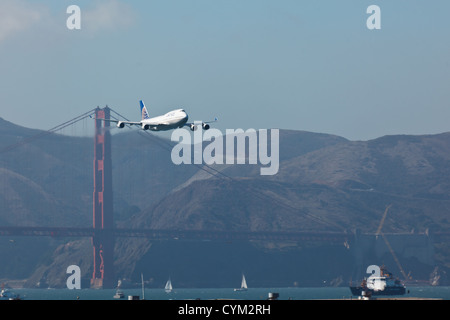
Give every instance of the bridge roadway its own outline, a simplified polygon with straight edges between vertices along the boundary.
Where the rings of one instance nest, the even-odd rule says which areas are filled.
[[[115,237],[134,237],[147,238],[153,240],[189,240],[212,241],[216,240],[221,241],[246,241],[253,240],[276,241],[318,241],[341,244],[355,239],[355,234],[352,232],[335,232],[319,231],[309,232],[305,231],[299,232],[279,232],[263,231],[259,232],[245,231],[221,231],[213,230],[209,231],[201,230],[173,230],[151,229],[120,228],[108,229],[95,229],[91,227],[41,227],[27,226],[23,227],[15,226],[0,226],[0,236],[39,236],[62,237],[88,237],[101,236],[112,232]],[[435,232],[431,234],[434,242],[448,241],[450,238],[450,232]],[[390,235],[409,236],[413,234],[409,233],[385,233],[385,235]],[[375,233],[364,233],[360,235],[371,236],[376,236]]]
[[[77,227],[26,227],[8,226],[6,227],[0,227],[0,236],[39,236],[62,237],[92,237],[113,232],[114,237],[143,237],[155,240],[213,240],[234,241],[241,240],[245,241],[252,240],[257,240],[298,241],[313,240],[317,241],[336,242],[343,242],[354,237],[353,233],[337,232],[257,232],[235,231],[215,231],[193,230],[166,230],[144,229],[127,229],[123,228],[107,229],[100,229]]]

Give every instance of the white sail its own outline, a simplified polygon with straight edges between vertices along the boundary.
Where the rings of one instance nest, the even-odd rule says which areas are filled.
[[[169,279],[166,283],[165,287],[165,291],[167,292],[171,292],[173,288],[172,286],[171,279]]]
[[[246,280],[244,275],[242,275],[241,289],[247,289],[247,285]]]
[[[237,289],[234,289],[234,291],[246,291],[247,289],[247,285],[246,280],[244,275],[242,275],[241,287]]]

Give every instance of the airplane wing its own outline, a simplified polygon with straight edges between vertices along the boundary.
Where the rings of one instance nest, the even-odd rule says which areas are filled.
[[[211,123],[219,121],[218,120],[217,116],[216,118],[215,116],[214,120],[205,122],[202,123]]]
[[[215,116],[214,120],[208,121],[202,121],[201,120],[202,124],[206,124],[216,122],[218,121],[218,118],[216,117]],[[188,126],[193,125],[196,123],[186,123],[185,126]],[[197,122],[197,123],[198,124],[200,121]]]
[[[126,125],[141,125],[141,122],[126,121],[122,120],[106,119],[102,119],[100,120],[111,122],[117,123],[117,126],[121,128],[122,128]]]
[[[210,127],[209,123],[217,122],[218,120],[218,118],[216,116],[215,119],[211,121],[202,122],[202,127],[204,130],[208,130]],[[184,126],[188,126],[192,131],[195,131],[197,129],[197,125],[200,123],[185,123]]]

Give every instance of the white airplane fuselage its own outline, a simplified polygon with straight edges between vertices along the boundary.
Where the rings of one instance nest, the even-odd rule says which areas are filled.
[[[143,130],[162,131],[169,130],[177,128],[180,128],[184,126],[188,120],[188,116],[186,112],[182,109],[178,109],[169,112],[163,115],[147,119],[141,120],[141,125]]]

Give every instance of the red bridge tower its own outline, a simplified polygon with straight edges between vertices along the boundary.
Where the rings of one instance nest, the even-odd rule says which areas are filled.
[[[113,267],[114,255],[113,212],[112,173],[111,146],[111,137],[108,128],[110,123],[103,119],[110,120],[110,110],[107,106],[103,109],[97,108],[95,111],[95,127],[94,150],[94,181],[93,204],[93,225],[94,231],[93,240],[93,273],[91,281],[91,287],[96,288],[113,288],[114,284],[114,272]]]

